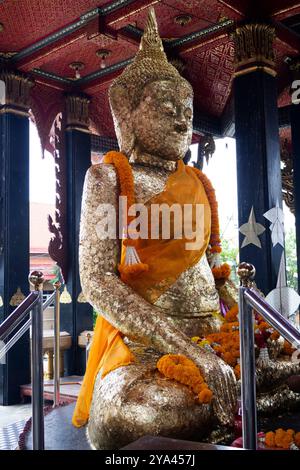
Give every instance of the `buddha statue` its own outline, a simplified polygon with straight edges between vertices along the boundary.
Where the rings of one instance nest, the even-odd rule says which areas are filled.
[[[97,449],[117,449],[145,435],[154,435],[197,440],[207,434],[216,423],[225,426],[232,426],[237,407],[237,382],[233,369],[217,355],[191,341],[192,336],[204,337],[219,330],[221,324],[220,311],[220,298],[224,300],[230,309],[237,301],[236,291],[228,281],[216,283],[212,271],[218,251],[219,242],[211,192],[204,177],[184,165],[182,161],[192,141],[193,91],[190,85],[167,60],[158,31],[154,12],[151,8],[139,50],[134,60],[110,86],[109,96],[120,152],[108,152],[103,163],[92,166],[87,172],[83,194],[80,234],[80,272],[82,288],[85,297],[99,314],[97,321],[87,369],[73,418],[73,425],[78,426],[88,423],[88,435],[92,446]],[[118,235],[103,237],[103,207],[111,207],[119,214],[120,196],[126,195],[131,202],[148,207],[152,204],[163,203],[193,204],[200,201],[204,208],[203,221],[203,239],[198,248],[187,251],[183,240],[175,240],[174,229],[168,240],[133,239],[132,243]],[[168,355],[188,358],[201,372],[212,394],[211,402],[199,402],[191,388],[162,374],[156,367],[159,359]]]

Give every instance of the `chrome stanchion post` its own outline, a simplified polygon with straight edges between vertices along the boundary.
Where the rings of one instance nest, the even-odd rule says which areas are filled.
[[[243,440],[243,447],[252,450],[257,450],[257,423],[256,400],[256,383],[254,338],[253,317],[252,308],[246,303],[244,295],[245,291],[252,285],[252,280],[255,275],[255,269],[253,265],[246,263],[241,263],[238,268],[238,274],[241,281],[241,285],[239,289],[239,321],[240,343],[241,388],[242,418]]]
[[[60,291],[61,283],[58,281],[54,283],[55,291],[55,310],[54,333],[54,398],[53,407],[58,406],[60,401]]]
[[[44,450],[44,425],[43,402],[43,390],[44,386],[43,369],[43,286],[44,278],[42,273],[38,271],[33,271],[29,276],[29,280],[31,284],[38,293],[39,297],[38,303],[34,307],[31,313],[32,337],[32,350],[31,359],[32,381],[32,422],[33,444],[33,450]]]

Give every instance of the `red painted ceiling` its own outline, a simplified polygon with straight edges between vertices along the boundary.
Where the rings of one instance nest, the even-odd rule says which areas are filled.
[[[20,69],[29,73],[36,69],[67,79],[74,78],[74,71],[70,69],[69,64],[75,61],[84,62],[85,66],[81,73],[82,77],[98,71],[100,67],[100,60],[96,55],[96,51],[103,48],[112,50],[106,62],[107,66],[113,65],[135,55],[139,42],[120,33],[122,28],[132,25],[141,30],[143,29],[149,5],[154,5],[161,35],[165,40],[183,37],[187,35],[213,26],[226,19],[241,21],[250,7],[259,2],[247,0],[135,0],[110,12],[104,19],[105,26],[101,24],[98,31],[98,19],[68,36],[54,41],[48,46],[36,51],[17,64]],[[3,26],[3,30],[0,34],[0,53],[21,51],[78,20],[80,16],[95,8],[110,5],[113,0],[5,0],[0,5],[0,22]],[[215,116],[221,116],[230,95],[233,71],[233,46],[227,30],[202,37],[191,41],[179,49],[179,55],[186,65],[185,74],[192,84],[195,92],[195,107],[202,112]],[[45,136],[51,121],[62,106],[64,90],[71,86],[58,81],[35,76],[38,81],[32,92],[32,109],[40,128],[45,125],[43,132]],[[107,89],[113,77],[117,73],[97,78],[95,82],[85,85],[82,90],[92,95],[91,116],[94,126],[101,134],[113,135],[113,127],[107,99]],[[281,106],[288,103],[287,85],[289,80],[285,57],[298,55],[300,51],[300,42],[295,35],[282,31],[276,43],[276,59],[279,76],[279,102]],[[275,21],[280,21],[300,13],[298,1],[286,0],[262,0],[262,8],[272,14]],[[174,17],[181,14],[191,14],[191,21],[184,27],[174,21]],[[116,39],[115,32],[120,35]]]
[[[78,19],[81,15],[94,8],[107,3],[107,0],[12,0],[6,0],[0,4],[0,21],[5,25],[5,31],[1,34],[0,45],[1,51],[18,51],[40,39]]]

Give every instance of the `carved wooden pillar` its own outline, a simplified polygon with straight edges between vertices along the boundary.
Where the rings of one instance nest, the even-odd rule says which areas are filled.
[[[92,330],[92,309],[82,294],[79,275],[78,253],[79,245],[79,231],[82,193],[85,175],[91,164],[91,140],[88,127],[89,121],[89,98],[82,94],[68,94],[66,97],[65,126],[66,181],[67,185],[67,231],[68,271],[66,288],[62,295],[61,329],[70,333],[72,337],[72,349],[66,353],[66,374],[83,374],[85,369],[85,355],[83,350],[78,347],[78,337],[83,330]]]
[[[259,237],[261,248],[251,243],[242,247],[245,236],[240,233],[240,260],[249,262],[254,264],[257,270],[256,280],[260,289],[267,293],[276,286],[279,265],[283,249],[279,244],[273,247],[269,228],[270,224],[262,215],[276,205],[277,201],[282,208],[282,196],[280,162],[280,151],[277,100],[277,87],[273,46],[275,35],[274,27],[264,24],[247,24],[236,29],[233,38],[235,45],[235,68],[234,90],[237,156],[238,200],[239,225],[247,224],[252,208],[257,222],[264,226],[265,230]]]
[[[300,179],[300,103],[296,99],[291,106],[291,120],[292,142],[292,155],[293,177],[294,212],[295,216],[296,234],[297,258],[298,280],[298,292],[300,292],[300,187],[299,183]],[[294,60],[290,65],[291,75],[291,87],[294,80],[300,80],[300,58]],[[298,83],[296,88],[300,89]]]
[[[0,108],[0,244],[0,321],[4,320],[29,292],[28,276],[29,272],[29,121],[28,117],[30,89],[33,83],[26,77],[14,71],[1,71],[0,78],[5,83],[5,96],[3,104]],[[29,333],[26,333],[16,344],[6,357],[6,365],[0,365],[0,405],[7,405],[19,402],[20,398],[19,385],[30,382],[30,360]]]

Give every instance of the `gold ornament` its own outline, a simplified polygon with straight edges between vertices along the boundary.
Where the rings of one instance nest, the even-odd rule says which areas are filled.
[[[81,94],[71,93],[66,96],[66,108],[67,126],[67,130],[74,129],[78,129],[82,131],[88,131],[89,123],[89,106],[90,100],[87,95]]]
[[[87,303],[87,301],[82,291],[81,291],[79,295],[78,294],[77,302],[80,303]]]
[[[65,304],[67,304],[72,303],[72,298],[70,294],[67,289],[67,286],[65,286],[63,292],[60,297],[60,303]]]
[[[146,85],[152,82],[168,80],[179,83],[189,93],[193,96],[193,91],[191,85],[183,78],[175,67],[168,62],[158,30],[154,9],[150,8],[149,14],[139,50],[132,63],[126,67],[122,74],[113,82],[109,90],[109,98],[117,136],[121,151],[129,156],[133,148],[134,142],[134,137],[129,128],[129,121],[128,117],[139,102]]]
[[[275,67],[275,58],[273,45],[275,38],[275,27],[265,24],[247,24],[237,28],[232,37],[235,47],[235,57],[236,75],[248,73],[255,70],[262,69],[266,72],[276,76]]]
[[[20,287],[18,287],[16,292],[13,295],[10,300],[10,306],[16,307],[17,306],[21,304],[26,297],[25,296],[22,292]]]
[[[33,81],[26,76],[18,72],[12,71],[2,71],[0,74],[0,79],[4,81],[5,85],[5,105],[0,112],[8,112],[16,114],[28,116],[28,111],[30,107],[30,91],[33,85]]]

